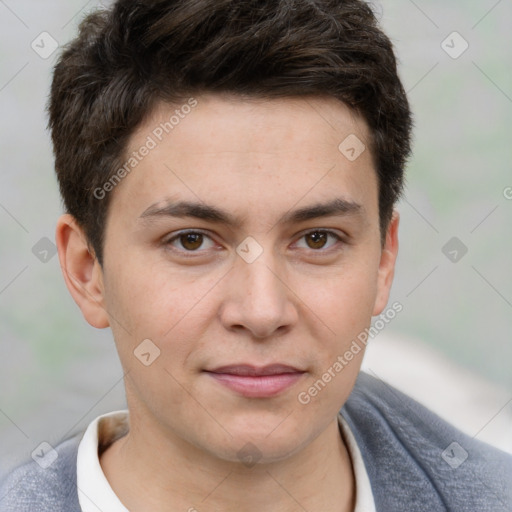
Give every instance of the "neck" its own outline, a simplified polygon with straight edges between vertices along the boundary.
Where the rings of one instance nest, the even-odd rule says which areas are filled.
[[[264,510],[271,512],[321,511],[352,512],[354,507],[355,485],[350,457],[340,432],[336,418],[317,438],[304,449],[285,460],[249,467],[241,464],[214,458],[193,447],[162,440],[133,426],[128,434],[111,445],[100,457],[100,464],[113,490],[126,507],[132,512],[136,512],[150,509],[155,512],[172,512],[176,511],[203,512],[222,510],[226,512],[238,512],[242,507],[245,512],[254,512]]]

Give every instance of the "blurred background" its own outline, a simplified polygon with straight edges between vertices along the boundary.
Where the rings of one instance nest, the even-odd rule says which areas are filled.
[[[414,153],[408,168],[406,198],[398,205],[401,216],[401,245],[391,303],[398,301],[404,308],[370,343],[364,365],[366,371],[407,392],[470,435],[512,452],[512,146],[510,139],[512,132],[512,3],[504,1],[388,0],[372,4],[396,49],[404,85],[408,92],[416,121]],[[73,0],[46,2],[35,0],[0,0],[0,107],[1,111],[0,140],[0,346],[0,474],[24,459],[44,440],[54,445],[67,435],[82,429],[99,414],[125,407],[122,373],[110,331],[98,331],[87,325],[65,288],[54,246],[54,228],[61,209],[44,109],[58,49],[75,35],[80,18],[100,5],[98,1]]]

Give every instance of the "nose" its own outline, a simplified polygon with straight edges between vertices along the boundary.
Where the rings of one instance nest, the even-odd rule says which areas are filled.
[[[286,276],[284,272],[279,270],[272,258],[262,255],[256,261],[249,263],[238,257],[227,279],[228,292],[220,309],[220,317],[223,324],[228,330],[249,331],[254,338],[262,339],[287,332],[298,321],[297,298],[286,282]]]

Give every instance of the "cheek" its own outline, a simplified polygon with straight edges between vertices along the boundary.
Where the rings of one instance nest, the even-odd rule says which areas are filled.
[[[361,340],[361,335],[370,326],[372,313],[376,295],[376,271],[372,265],[358,265],[339,273],[337,279],[331,279],[322,287],[317,288],[314,294],[309,294],[309,305],[313,313],[310,317],[313,323],[318,316],[328,328],[316,331],[313,335],[315,360],[311,377],[301,388],[301,394],[297,397],[299,404],[305,404],[304,413],[310,417],[328,415],[340,408],[347,398],[359,373],[366,346]]]
[[[372,265],[346,265],[337,272],[322,282],[322,286],[313,286],[309,284],[304,291],[311,308],[336,334],[338,338],[346,339],[346,337],[352,335],[358,330],[363,329],[370,323],[377,292],[377,268]]]
[[[201,339],[201,334],[207,326],[213,313],[206,297],[223,275],[210,275],[200,277],[189,272],[170,270],[168,265],[155,263],[148,265],[134,258],[116,267],[109,269],[105,290],[107,310],[111,319],[111,327],[121,356],[127,365],[131,364],[134,349],[144,340],[151,339],[161,351],[161,361],[171,360],[166,355],[172,352],[173,367],[183,361],[194,348],[194,340]]]
[[[366,345],[359,340],[371,323],[371,318],[377,290],[376,283],[377,269],[368,260],[368,264],[359,264],[347,265],[320,286],[312,287],[310,282],[303,290],[310,289],[307,303],[312,313],[308,317],[312,325],[319,325],[318,317],[323,325],[312,332],[315,359],[312,378],[307,384],[315,386],[318,382],[317,388],[312,389],[312,396],[319,393],[319,398],[311,401],[316,403],[311,409],[326,407],[330,409],[335,408],[346,399],[359,371]],[[302,390],[309,395],[307,388]],[[324,383],[327,389],[323,391]],[[315,290],[312,295],[311,290]]]

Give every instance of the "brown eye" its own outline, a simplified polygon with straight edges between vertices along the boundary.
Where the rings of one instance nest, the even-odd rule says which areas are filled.
[[[306,242],[309,248],[314,249],[320,249],[324,247],[327,243],[328,235],[326,232],[315,231],[305,235]]]
[[[189,231],[187,232],[182,232],[177,234],[165,243],[169,245],[175,249],[182,252],[199,252],[200,248],[202,253],[205,249],[212,249],[215,244],[209,236],[198,231]]]
[[[321,230],[317,229],[303,235],[295,245],[297,247],[301,249],[307,249],[321,252],[325,252],[342,242],[342,238],[335,232],[327,230]]]
[[[200,233],[188,233],[180,235],[179,239],[181,243],[182,247],[190,251],[193,251],[199,249],[203,243],[204,236]]]

